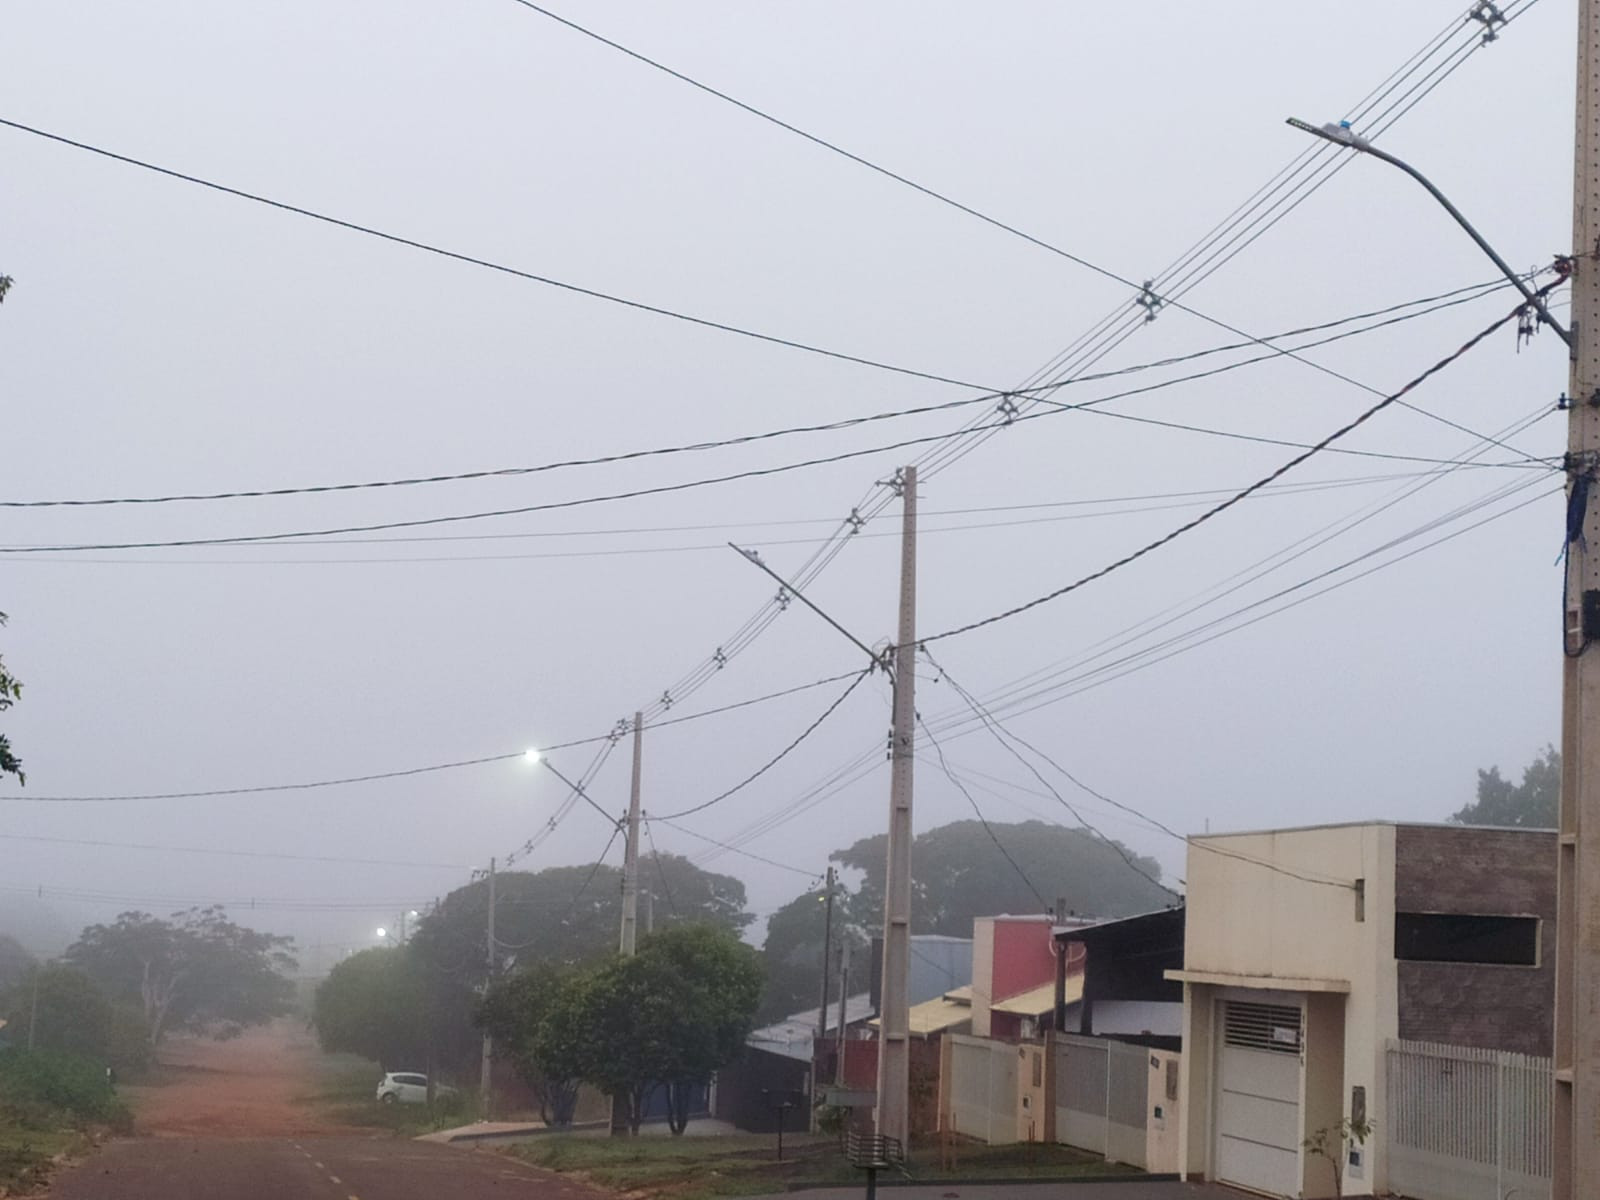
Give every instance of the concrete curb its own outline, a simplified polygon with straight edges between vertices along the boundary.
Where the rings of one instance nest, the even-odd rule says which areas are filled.
[[[942,1187],[958,1191],[961,1187],[1096,1184],[1124,1184],[1178,1182],[1181,1177],[1175,1173],[1138,1174],[1090,1176],[1010,1176],[919,1179],[893,1178],[878,1178],[877,1188],[918,1187]],[[856,1185],[845,1183],[797,1183],[785,1184],[785,1191],[791,1193],[845,1189]],[[862,1186],[866,1180],[862,1172]]]

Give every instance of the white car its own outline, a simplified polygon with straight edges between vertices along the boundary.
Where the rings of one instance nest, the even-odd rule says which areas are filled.
[[[428,1076],[419,1073],[394,1072],[385,1074],[377,1088],[376,1097],[378,1102],[389,1105],[398,1103],[425,1104],[428,1099]],[[454,1095],[454,1089],[444,1085],[435,1085],[435,1098]]]

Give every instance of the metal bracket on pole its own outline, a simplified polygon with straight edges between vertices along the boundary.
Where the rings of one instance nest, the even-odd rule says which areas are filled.
[[[1496,4],[1489,0],[1479,0],[1467,15],[1467,21],[1476,20],[1484,26],[1480,44],[1486,45],[1498,39],[1497,27],[1507,25],[1507,19]]]

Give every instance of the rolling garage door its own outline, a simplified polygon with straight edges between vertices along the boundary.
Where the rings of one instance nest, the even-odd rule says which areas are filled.
[[[1302,1022],[1300,1007],[1237,1001],[1223,1001],[1223,1038],[1219,1048],[1217,1105],[1214,1127],[1214,1172],[1216,1179],[1273,1196],[1296,1196],[1300,1190],[1299,1167]]]

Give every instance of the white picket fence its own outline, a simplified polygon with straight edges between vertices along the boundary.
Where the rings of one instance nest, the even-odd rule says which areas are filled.
[[[1387,1045],[1388,1185],[1391,1193],[1420,1200],[1550,1200],[1552,1167],[1551,1120],[1552,1068],[1549,1058],[1393,1039]]]

